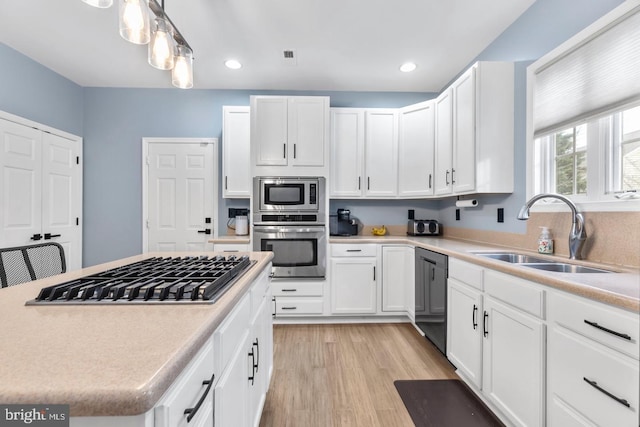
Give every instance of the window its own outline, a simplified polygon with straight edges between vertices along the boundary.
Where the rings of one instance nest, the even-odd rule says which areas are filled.
[[[624,2],[599,20],[535,62],[527,68],[527,171],[527,185],[528,197],[541,193],[556,193],[564,195],[582,205],[583,210],[640,210],[640,2]],[[547,210],[557,210],[550,201]]]
[[[590,201],[612,199],[617,195],[628,192],[640,192],[640,106],[634,106],[603,117],[590,120],[535,139],[534,144],[535,167],[534,180],[534,192],[556,193],[572,197],[579,201]]]

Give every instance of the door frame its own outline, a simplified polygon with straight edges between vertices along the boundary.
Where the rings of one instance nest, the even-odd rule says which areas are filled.
[[[142,253],[148,253],[148,232],[147,223],[149,210],[148,203],[148,180],[149,166],[148,161],[149,145],[154,143],[175,144],[192,144],[196,143],[203,144],[213,144],[213,150],[214,154],[213,163],[213,199],[214,205],[212,222],[213,226],[213,234],[211,238],[218,237],[218,231],[217,223],[218,215],[218,175],[219,169],[218,138],[170,138],[142,137],[142,216],[141,220],[142,230]]]

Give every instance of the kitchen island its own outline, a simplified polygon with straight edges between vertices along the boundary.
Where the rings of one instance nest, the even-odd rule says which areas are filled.
[[[132,257],[0,290],[0,343],[0,404],[69,404],[73,424],[74,417],[118,417],[136,416],[153,424],[152,410],[165,393],[205,345],[216,342],[212,336],[237,305],[244,303],[254,296],[255,282],[264,281],[261,298],[269,292],[267,270],[273,255],[269,252],[249,253],[250,259],[256,262],[214,303],[179,304],[87,305],[24,305],[37,296],[41,288],[153,257],[215,255],[215,253],[151,253]],[[217,379],[222,372],[215,372]],[[247,330],[249,325],[247,309]]]

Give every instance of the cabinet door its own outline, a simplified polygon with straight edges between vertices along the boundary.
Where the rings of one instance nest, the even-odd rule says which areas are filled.
[[[365,113],[365,169],[366,173],[365,194],[372,197],[394,197],[397,193],[397,141],[398,135],[397,122],[397,110],[370,110]]]
[[[382,246],[382,311],[406,311],[406,293],[409,276],[407,266],[407,248],[402,246]]]
[[[288,121],[288,101],[287,97],[258,97],[252,98],[251,123],[252,144],[255,151],[255,159],[256,165],[287,165]]]
[[[334,314],[349,314],[372,313],[376,313],[376,259],[364,257],[345,258],[332,258],[331,263],[331,309]]]
[[[326,126],[328,105],[327,97],[292,97],[288,99],[288,138],[289,164],[293,166],[324,166]]]
[[[452,151],[453,136],[452,123],[452,98],[451,89],[448,89],[436,99],[435,108],[435,162],[434,195],[450,194],[452,190],[451,179]]]
[[[223,129],[222,133],[223,141],[223,198],[249,198],[251,181],[250,162],[250,107],[239,107],[223,106]]]
[[[251,355],[249,358],[249,412],[249,425],[254,426],[258,426],[262,410],[266,396],[266,385],[268,368],[265,363],[267,338],[264,312],[266,311],[267,301],[264,297],[257,310],[253,313],[254,318],[249,337],[250,340],[248,350]]]
[[[406,197],[426,196],[433,195],[434,153],[434,101],[430,101],[405,108],[400,111],[399,142],[398,150],[399,154],[398,163],[398,195]]]
[[[452,85],[453,95],[453,162],[451,179],[454,193],[474,191],[475,187],[476,158],[475,153],[475,147],[476,123],[475,119],[476,103],[475,95],[476,85],[476,70],[473,66]]]
[[[448,283],[447,316],[447,357],[465,377],[480,389],[482,385],[482,316],[483,310],[481,293],[449,277]]]
[[[481,319],[484,334],[483,351],[483,392],[492,403],[507,416],[516,426],[544,426],[544,361],[545,347],[544,324],[539,320],[497,301],[489,296],[485,296],[483,313],[486,318]]]
[[[331,112],[331,130],[330,197],[358,197],[362,195],[362,175],[364,152],[364,110],[358,109],[345,109],[333,108]]]
[[[214,417],[215,419],[214,426],[247,426],[249,421],[248,412],[249,363],[251,362],[247,352],[249,345],[249,337],[245,331],[244,336],[226,367],[222,376],[215,386],[215,406]]]

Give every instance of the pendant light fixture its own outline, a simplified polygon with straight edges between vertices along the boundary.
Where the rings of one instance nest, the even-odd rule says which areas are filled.
[[[176,50],[175,63],[172,73],[172,84],[176,87],[184,89],[193,88],[193,68],[192,66],[193,58],[191,49],[183,45],[178,45]]]
[[[84,2],[94,7],[101,8],[108,8],[112,6],[113,2],[113,0],[81,0]]]
[[[146,0],[119,0],[119,25],[120,35],[126,40],[135,44],[139,44],[143,45],[149,43],[150,37],[149,12]]]
[[[149,64],[156,68],[163,70],[171,70],[174,66],[175,44],[171,28],[167,21],[161,17],[155,18],[148,48],[148,60]]]
[[[172,71],[172,83],[175,87],[187,89],[193,87],[193,50],[164,11],[164,0],[159,4],[157,0],[118,0],[119,6],[119,28],[120,34],[124,39],[136,44],[143,45],[149,43],[147,56],[149,64],[158,69]],[[89,5],[100,8],[108,8],[113,4],[113,0],[81,0]]]

